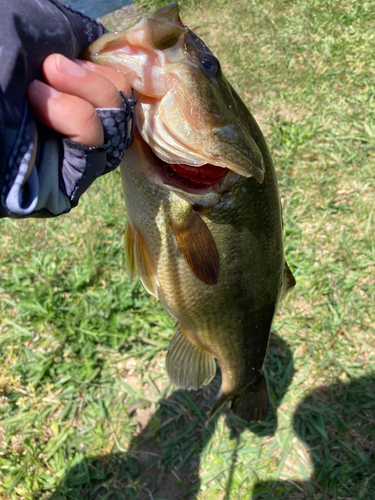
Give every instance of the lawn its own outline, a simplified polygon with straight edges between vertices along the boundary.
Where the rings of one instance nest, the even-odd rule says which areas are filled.
[[[268,141],[275,163],[283,205],[286,256],[298,284],[282,304],[275,319],[266,368],[273,406],[265,423],[246,426],[225,409],[207,425],[206,413],[220,381],[218,375],[212,384],[199,391],[180,391],[168,383],[163,360],[175,326],[157,301],[147,295],[138,280],[130,281],[125,270],[123,239],[126,217],[118,171],[99,179],[72,213],[54,220],[0,221],[0,499],[131,499],[264,500],[300,499],[375,500],[375,181],[375,19],[373,2],[318,0],[241,0],[182,2],[182,19],[200,36],[220,59],[224,72],[257,119]],[[119,28],[111,20],[110,29]]]

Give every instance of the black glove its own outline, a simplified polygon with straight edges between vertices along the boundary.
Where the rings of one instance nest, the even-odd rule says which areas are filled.
[[[134,127],[134,100],[123,97],[124,109],[98,110],[98,114],[102,121],[106,143],[98,148],[90,148],[65,140],[58,134],[36,122],[26,99],[26,89],[33,79],[43,80],[42,65],[45,58],[52,53],[60,53],[71,59],[77,57],[91,43],[107,31],[101,24],[57,0],[0,0],[0,217],[48,217],[67,212],[77,204],[79,197],[98,176],[111,170],[120,163],[124,151],[131,143]]]

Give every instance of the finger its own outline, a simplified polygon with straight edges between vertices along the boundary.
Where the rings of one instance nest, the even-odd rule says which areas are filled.
[[[111,68],[92,63],[92,62],[76,59],[74,59],[74,62],[84,68],[102,75],[112,82],[116,87],[120,91],[124,92],[128,97],[131,96],[131,87],[125,75]]]
[[[122,101],[116,86],[107,78],[98,73],[88,70],[72,61],[59,54],[52,54],[45,59],[43,66],[43,70],[46,83],[60,92],[72,95],[86,100],[96,108],[114,108],[123,107]]]
[[[28,98],[37,118],[48,127],[74,141],[85,145],[89,147],[102,145],[104,141],[103,127],[93,105],[84,99],[71,95],[60,92],[49,86],[39,81],[35,80],[29,85],[27,94]]]

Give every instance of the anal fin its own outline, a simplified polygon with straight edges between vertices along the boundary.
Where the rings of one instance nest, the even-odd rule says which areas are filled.
[[[209,383],[215,375],[216,369],[215,359],[211,354],[196,344],[185,335],[182,330],[177,330],[170,344],[166,359],[166,367],[168,375],[173,383],[177,386],[184,389],[197,389]]]

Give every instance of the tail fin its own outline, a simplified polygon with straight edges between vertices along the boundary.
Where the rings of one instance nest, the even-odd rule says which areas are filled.
[[[264,375],[261,380],[257,385],[247,387],[239,393],[235,394],[226,393],[221,390],[220,391],[215,399],[214,405],[208,416],[210,420],[226,401],[232,400],[231,408],[234,413],[243,420],[249,423],[253,421],[264,421],[267,415],[269,407],[269,401],[267,385]]]
[[[207,413],[208,419],[208,423],[219,409],[223,406],[225,402],[229,400],[230,396],[230,394],[226,393],[224,393],[221,388],[218,394],[215,399],[214,404],[211,410]]]
[[[255,386],[248,387],[239,395],[234,397],[232,404],[232,410],[235,414],[246,422],[259,421],[265,421],[269,407],[269,399],[267,385],[264,375],[259,384]]]

